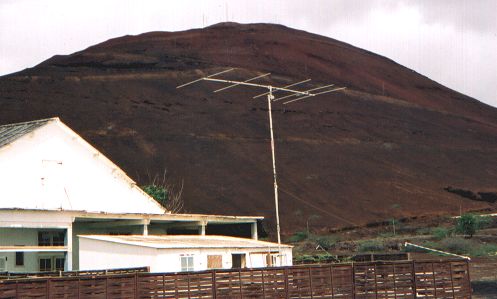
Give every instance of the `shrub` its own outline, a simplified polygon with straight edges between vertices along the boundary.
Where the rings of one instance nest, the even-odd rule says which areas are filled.
[[[358,250],[360,252],[367,252],[384,251],[385,248],[384,243],[378,240],[367,240],[359,243]]]
[[[465,214],[463,215],[457,219],[456,228],[456,232],[460,233],[461,234],[467,235],[471,238],[474,233],[476,232],[477,224],[476,218],[475,215],[471,214]]]
[[[165,187],[154,184],[150,184],[142,187],[143,191],[144,191],[153,198],[157,201],[164,206],[166,206],[169,197],[168,192]]]
[[[316,262],[316,260],[314,256],[308,255],[300,255],[302,256],[298,256],[294,259],[298,262],[305,263],[312,263]]]
[[[451,232],[449,229],[442,227],[436,227],[431,230],[431,233],[436,240],[441,240],[449,236]]]
[[[307,232],[303,231],[297,231],[299,232],[295,232],[288,240],[290,242],[294,243],[302,241],[307,239],[308,237],[308,236]]]
[[[477,229],[480,229],[492,227],[493,223],[493,220],[491,216],[477,216]]]
[[[180,185],[175,185],[168,182],[166,178],[166,172],[165,170],[161,180],[157,175],[149,184],[148,184],[141,187],[144,192],[145,192],[153,198],[167,210],[173,213],[179,213],[183,211],[184,203],[182,199],[183,183],[182,181]]]
[[[472,248],[470,252],[472,256],[493,256],[497,255],[497,245],[495,244],[485,244]]]
[[[476,232],[479,228],[483,227],[487,224],[488,220],[486,217],[483,217],[472,214],[463,214],[462,216],[457,219],[456,228],[456,232],[469,236],[471,238]]]
[[[416,234],[419,235],[427,235],[431,233],[431,232],[430,228],[421,228],[417,230],[416,229]]]
[[[323,248],[324,250],[328,250],[335,246],[336,242],[337,242],[336,238],[329,236],[325,236],[321,237],[318,237],[316,240],[316,244]]]
[[[441,245],[442,249],[451,253],[460,254],[466,254],[470,251],[472,247],[472,243],[468,240],[463,238],[457,237],[450,237],[452,238],[447,238],[441,241],[440,245]]]

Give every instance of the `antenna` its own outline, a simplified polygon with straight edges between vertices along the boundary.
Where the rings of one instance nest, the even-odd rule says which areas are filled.
[[[280,87],[264,84],[250,83],[253,81],[270,75],[270,73],[266,73],[243,81],[231,80],[216,78],[213,77],[235,70],[235,68],[231,68],[226,70],[210,75],[185,83],[176,87],[177,89],[202,81],[206,81],[223,83],[229,85],[214,91],[216,93],[240,85],[256,88],[262,88],[267,90],[267,92],[254,96],[253,99],[266,96],[267,98],[271,146],[274,191],[276,222],[277,236],[278,244],[281,244],[279,212],[278,190],[276,166],[275,147],[273,127],[272,109],[272,102],[274,102],[288,98],[295,97],[297,98],[285,102],[282,104],[287,104],[307,98],[312,97],[345,89],[346,87],[335,88],[315,93],[311,92],[329,88],[335,85],[331,84],[310,89],[302,91],[289,88],[311,81],[311,79],[308,79]],[[289,94],[278,98],[273,97],[275,92],[284,92]]]

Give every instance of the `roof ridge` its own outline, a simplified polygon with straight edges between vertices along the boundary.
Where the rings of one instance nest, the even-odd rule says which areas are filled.
[[[0,125],[0,128],[4,128],[22,125],[26,125],[35,124],[52,121],[60,121],[60,118],[58,117],[50,117],[52,118],[48,118],[36,120],[22,122],[12,123],[8,124]]]

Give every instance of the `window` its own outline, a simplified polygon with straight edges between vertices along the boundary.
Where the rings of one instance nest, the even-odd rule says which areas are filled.
[[[38,245],[41,246],[64,246],[65,244],[65,232],[61,231],[39,231],[38,234]]]
[[[65,233],[63,232],[53,232],[52,237],[52,245],[55,246],[64,246],[65,240]]]
[[[15,265],[18,266],[24,266],[24,252],[16,252],[15,255]]]
[[[245,258],[245,254],[232,254],[232,268],[245,268],[246,266]]]
[[[42,231],[38,232],[38,245],[41,246],[49,246],[51,245],[51,241],[49,232],[40,232]]]
[[[58,271],[64,271],[65,259],[66,258],[61,257],[59,258],[55,258],[55,269],[53,270]]]
[[[182,256],[180,257],[181,261],[181,271],[193,271],[194,269],[194,261],[193,256]]]
[[[218,269],[222,268],[222,255],[208,255],[207,258],[207,268],[210,269]]]
[[[39,261],[39,271],[42,272],[48,272],[52,271],[52,258],[40,258]]]
[[[51,256],[53,257],[43,257],[39,258],[39,271],[42,272],[63,271],[64,271],[65,262],[65,258],[63,257],[55,257]]]

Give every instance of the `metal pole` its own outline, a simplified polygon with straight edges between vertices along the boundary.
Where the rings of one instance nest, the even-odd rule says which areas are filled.
[[[277,236],[278,244],[281,244],[280,230],[279,213],[278,193],[277,176],[276,168],[275,149],[274,139],[273,126],[271,106],[271,102],[274,98],[273,93],[272,95],[273,90],[272,86],[269,86],[269,93],[267,97],[268,103],[268,110],[270,126],[271,145],[272,155],[273,174],[274,182],[275,209],[276,213],[276,220]],[[282,252],[278,252],[279,256]],[[281,265],[281,260],[280,263]],[[280,251],[280,247],[279,250]]]

